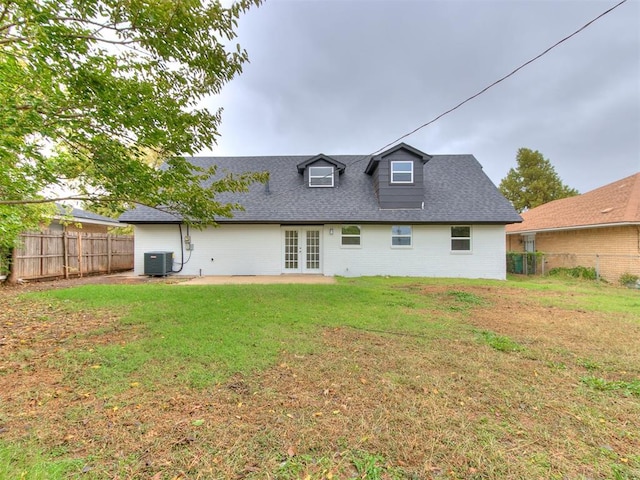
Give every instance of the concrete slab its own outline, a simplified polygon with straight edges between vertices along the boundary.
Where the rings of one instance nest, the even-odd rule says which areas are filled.
[[[196,277],[183,282],[176,283],[175,285],[212,285],[235,284],[336,284],[335,278],[321,275],[304,275],[286,274],[288,275],[268,276],[259,275],[253,276],[208,276]]]

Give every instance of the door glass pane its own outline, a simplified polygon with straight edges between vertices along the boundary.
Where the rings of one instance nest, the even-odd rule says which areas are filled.
[[[298,232],[294,230],[285,231],[285,269],[298,269]]]
[[[306,231],[306,269],[320,269],[320,232],[316,230],[311,231]]]

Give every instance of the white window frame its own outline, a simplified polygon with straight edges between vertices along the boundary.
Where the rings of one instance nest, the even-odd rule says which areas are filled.
[[[411,225],[393,225],[391,228],[391,248],[397,248],[404,249],[413,247],[413,229]],[[401,239],[406,238],[410,239],[408,245],[402,244],[394,244],[394,239]],[[404,227],[409,229],[409,234],[401,233],[394,233],[394,228],[402,228]]]
[[[362,248],[362,230],[361,226],[357,225],[349,224],[351,225],[341,225],[341,240],[340,244],[341,248]],[[344,244],[343,241],[344,238],[358,238],[358,244]],[[349,234],[351,233],[344,234],[344,228],[354,227],[358,229],[358,234]]]
[[[333,166],[321,165],[323,166],[310,166],[309,169],[308,181],[309,187],[318,188],[326,187],[330,188],[334,186],[334,180],[335,170]],[[314,184],[313,181],[315,179],[324,179],[327,178],[331,178],[331,184]],[[313,174],[314,169],[330,169],[332,174],[328,175],[326,173],[320,174]]]
[[[414,184],[414,162],[410,161],[390,161],[390,179],[391,183],[396,184]],[[394,178],[395,174],[405,174],[410,173],[410,180],[397,180]],[[394,171],[394,167],[397,165],[399,166],[401,164],[407,164],[411,167],[409,171],[405,170],[398,171]]]
[[[456,254],[467,254],[472,252],[472,227],[469,225],[452,225],[450,228],[450,245],[451,253]],[[454,240],[468,240],[469,244],[469,249],[454,249],[453,244]],[[454,236],[454,228],[469,228],[469,236],[465,237],[459,236]]]

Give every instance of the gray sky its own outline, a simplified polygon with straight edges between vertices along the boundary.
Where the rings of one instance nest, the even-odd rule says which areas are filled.
[[[218,146],[206,155],[369,154],[426,122],[495,81],[618,2],[600,0],[426,1],[358,0],[320,1],[268,0],[261,7],[252,9],[240,19],[238,43],[248,51],[251,63],[207,106],[224,108]],[[540,151],[552,164],[564,182],[582,193],[640,171],[640,0],[630,0],[562,45],[466,105],[403,141],[430,154],[473,153],[496,185],[515,164],[516,149],[525,147]]]

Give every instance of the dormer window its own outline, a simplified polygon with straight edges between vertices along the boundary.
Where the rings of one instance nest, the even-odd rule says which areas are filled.
[[[410,184],[414,182],[413,169],[414,163],[411,161],[390,161],[391,169],[391,183],[395,183]]]
[[[334,187],[334,166],[309,166],[309,187]]]

